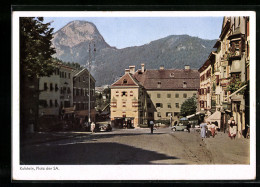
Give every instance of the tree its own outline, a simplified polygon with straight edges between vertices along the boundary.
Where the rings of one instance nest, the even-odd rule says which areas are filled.
[[[182,116],[185,116],[193,114],[196,112],[197,104],[197,102],[195,96],[194,96],[190,98],[189,98],[183,102],[182,106],[181,104],[181,109],[180,111]]]
[[[29,124],[33,124],[33,126],[37,128],[38,109],[39,95],[39,77],[44,76],[49,76],[55,71],[55,66],[51,56],[56,52],[52,46],[51,48],[51,41],[53,33],[53,28],[49,28],[50,23],[43,23],[43,17],[32,18],[34,17],[21,17],[20,20],[20,101],[21,135],[23,136]]]
[[[28,77],[32,77],[37,78],[41,76],[48,76],[52,74],[55,68],[53,61],[51,56],[56,52],[52,46],[51,48],[51,40],[53,37],[53,28],[49,28],[50,23],[43,23],[43,18],[41,17],[34,18],[30,17],[21,17],[20,20],[20,53],[21,73]]]

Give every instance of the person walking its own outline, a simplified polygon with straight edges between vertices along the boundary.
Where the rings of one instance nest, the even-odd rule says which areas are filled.
[[[94,133],[95,127],[95,123],[93,121],[91,124],[91,132]]]
[[[188,133],[190,133],[190,130],[191,126],[190,122],[188,122],[187,127]]]
[[[210,128],[212,137],[214,138],[215,134],[215,129],[216,127],[214,123],[211,123],[211,127]]]
[[[229,128],[229,137],[232,139],[230,140],[235,139],[237,131],[237,125],[234,119],[234,117],[231,117],[229,121],[228,120]]]
[[[200,124],[201,132],[201,136],[202,138],[206,138],[206,134],[207,124],[204,119],[203,123]]]
[[[150,122],[151,134],[153,134],[154,123],[152,119]]]

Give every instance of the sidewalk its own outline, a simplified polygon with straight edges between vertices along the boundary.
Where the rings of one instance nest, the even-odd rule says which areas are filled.
[[[236,138],[235,140],[231,140],[228,136],[228,133],[218,132],[215,137],[214,139],[213,137],[202,139],[205,143],[207,148],[212,154],[212,156],[214,164],[249,164],[250,162],[250,139],[240,138]]]

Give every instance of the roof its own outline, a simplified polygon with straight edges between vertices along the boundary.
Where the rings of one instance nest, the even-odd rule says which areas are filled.
[[[96,80],[94,78],[89,72],[86,68],[82,68],[84,69],[78,71],[74,76],[75,77],[79,76],[81,74],[85,71],[89,74],[90,74],[91,78],[96,82]]]
[[[132,86],[139,87],[140,85],[138,81],[131,75],[133,74],[127,73],[125,74],[121,77],[121,78],[111,85],[111,87],[119,87]]]
[[[133,76],[145,89],[156,90],[191,90],[198,89],[199,87],[199,73],[197,70],[193,70],[189,69],[188,70],[182,69],[165,69],[161,70],[144,70],[146,71],[141,73],[139,69]],[[186,87],[183,87],[184,83],[186,83]]]

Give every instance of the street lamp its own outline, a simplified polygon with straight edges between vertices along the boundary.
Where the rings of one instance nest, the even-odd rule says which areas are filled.
[[[94,63],[95,61],[95,53],[96,51],[95,42],[90,41],[89,46],[89,53],[88,68],[89,74],[88,78],[89,76],[88,87],[89,92],[88,97],[89,95],[88,99],[89,97],[88,101],[89,100],[88,104],[89,102],[88,107],[88,119],[89,125],[91,121],[90,114],[91,114],[90,111],[90,104],[91,100],[90,99],[91,95],[90,90],[90,79],[91,63],[91,59],[92,61],[91,56],[91,43],[95,44],[92,46],[94,46],[93,49]]]

